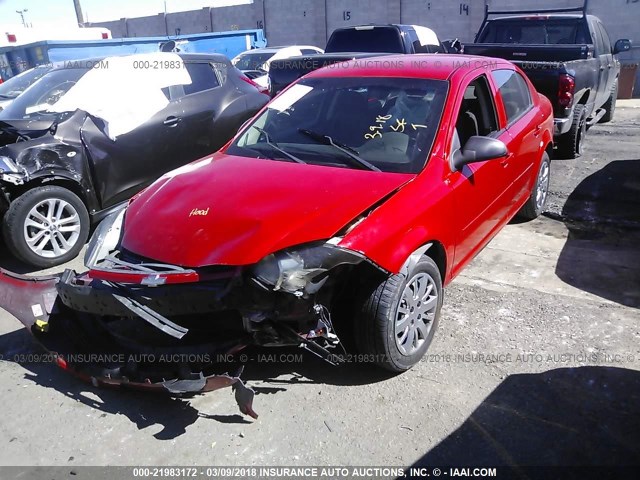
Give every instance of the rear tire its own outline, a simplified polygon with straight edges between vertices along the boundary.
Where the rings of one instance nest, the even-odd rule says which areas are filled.
[[[542,157],[535,183],[528,200],[518,213],[518,217],[519,217],[525,220],[532,220],[538,217],[543,211],[547,201],[550,175],[550,159],[546,151],[544,151]]]
[[[578,157],[582,154],[583,146],[583,142],[586,132],[586,114],[585,105],[579,104],[574,107],[573,121],[570,130],[558,139],[557,154],[558,158],[565,159],[574,159]]]
[[[69,190],[58,186],[44,186],[29,190],[12,202],[4,217],[3,232],[5,242],[12,254],[25,263],[42,268],[52,267],[66,262],[76,257],[86,242],[89,234],[90,222],[86,207],[79,197]]]
[[[610,96],[602,107],[607,111],[601,118],[598,123],[605,123],[609,122],[613,120],[615,111],[617,95],[618,91],[618,80],[616,80],[612,87]]]
[[[438,267],[430,257],[423,257],[406,276],[402,274],[391,275],[379,283],[364,300],[354,322],[356,343],[360,353],[366,356],[371,356],[371,361],[388,370],[395,372],[403,372],[414,366],[423,357],[430,345],[438,325],[443,297],[442,279]]]

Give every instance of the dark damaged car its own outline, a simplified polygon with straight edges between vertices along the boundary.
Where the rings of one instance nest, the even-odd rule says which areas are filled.
[[[91,227],[162,174],[219,149],[230,139],[240,126],[268,101],[268,97],[260,93],[254,84],[221,55],[154,53],[62,63],[51,69],[0,112],[0,179],[0,212],[5,243],[11,252],[22,261],[38,267],[48,267],[63,263],[76,256],[87,240]]]

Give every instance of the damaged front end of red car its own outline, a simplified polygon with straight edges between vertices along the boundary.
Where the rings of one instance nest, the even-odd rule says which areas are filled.
[[[345,276],[339,273],[361,264],[366,258],[323,241],[300,248],[278,252],[251,266],[219,266],[191,269],[150,262],[126,251],[111,252],[93,264],[86,273],[79,274],[71,270],[49,277],[26,277],[4,271],[0,272],[0,305],[20,320],[46,350],[57,365],[93,385],[165,392],[174,395],[192,395],[232,386],[241,412],[256,418],[252,405],[254,392],[239,379],[243,366],[235,360],[238,352],[249,346],[289,346],[302,347],[331,363],[336,363],[335,347],[341,344],[333,327],[330,310],[338,288],[344,288]],[[107,231],[111,228],[107,219],[103,229]]]

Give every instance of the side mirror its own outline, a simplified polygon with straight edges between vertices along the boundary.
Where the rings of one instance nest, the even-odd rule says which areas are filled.
[[[461,170],[463,166],[472,163],[490,160],[505,157],[508,153],[506,145],[500,140],[482,136],[472,136],[467,141],[463,148],[454,152],[452,160],[453,166],[455,170]]]
[[[629,51],[631,48],[631,41],[628,39],[618,39],[614,45],[613,54],[617,54],[623,52]]]

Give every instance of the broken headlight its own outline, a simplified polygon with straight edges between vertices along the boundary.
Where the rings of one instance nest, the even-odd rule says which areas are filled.
[[[126,205],[120,209],[112,213],[103,219],[96,229],[90,240],[85,254],[84,261],[86,268],[92,268],[98,262],[107,257],[109,253],[115,250],[120,242],[122,226],[126,209]]]
[[[329,243],[304,245],[287,249],[268,255],[253,268],[253,275],[261,283],[271,286],[275,290],[280,290],[301,295],[305,294],[312,294],[318,291],[327,280],[327,272],[338,265],[345,264],[357,264],[363,261],[364,257],[359,253],[341,248]]]

